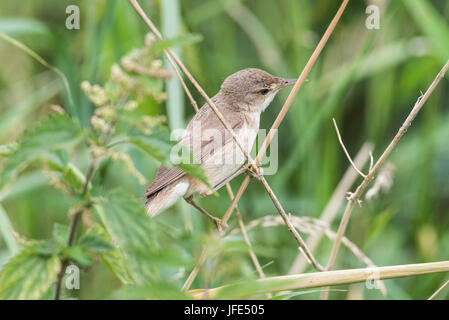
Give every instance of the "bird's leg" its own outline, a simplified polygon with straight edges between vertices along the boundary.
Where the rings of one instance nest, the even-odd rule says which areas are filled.
[[[263,170],[258,164],[255,168],[252,164],[249,164],[244,167],[247,173],[252,177],[256,179],[260,180],[263,175]]]
[[[212,194],[216,191],[218,190],[226,184],[242,173],[248,169],[246,167],[242,167],[239,169],[229,177],[224,180],[217,185],[212,189],[207,191],[200,194],[200,196],[208,196]]]
[[[214,222],[216,226],[218,231],[220,231],[222,230],[221,225],[221,219],[215,217],[202,208],[193,200],[193,196],[189,196],[191,197],[184,198],[186,202],[193,206],[195,208],[203,214]]]

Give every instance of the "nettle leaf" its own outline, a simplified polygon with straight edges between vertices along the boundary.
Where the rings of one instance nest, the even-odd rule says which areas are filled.
[[[84,246],[87,250],[95,251],[99,253],[101,259],[105,264],[117,277],[122,283],[126,285],[131,284],[134,282],[129,273],[126,267],[125,260],[124,256],[121,251],[112,244],[112,239],[104,228],[97,224],[88,230],[85,236],[81,237],[79,241],[79,245]],[[90,240],[91,236],[102,239],[103,244],[99,245],[98,240],[94,241]],[[108,246],[112,248],[109,250],[104,250]]]
[[[84,175],[78,167],[71,163],[68,163],[62,175],[62,180],[65,182],[74,189],[77,190],[81,190],[83,187],[85,183],[86,179]]]
[[[51,256],[59,253],[60,249],[60,247],[51,241],[46,240],[44,241],[34,242],[33,241],[31,246],[30,247],[30,251],[31,251],[36,254],[46,256]]]
[[[194,163],[193,158],[193,154],[184,146],[177,145],[179,150],[177,154],[172,154],[170,159],[172,163],[181,169],[188,174],[198,179],[203,182],[210,187],[209,182],[200,164]]]
[[[150,136],[139,134],[130,137],[129,141],[141,150],[157,160],[167,167],[170,167],[174,165],[180,168],[185,172],[203,182],[210,187],[208,180],[200,164],[193,162],[194,157],[190,150],[185,146],[178,144],[174,141],[170,141],[167,128],[164,130],[162,126],[158,126]]]
[[[27,131],[19,142],[17,147],[6,162],[0,177],[0,187],[2,187],[13,178],[17,175],[19,171],[35,160],[42,158],[51,157],[55,160],[57,158],[51,155],[55,150],[60,150],[71,146],[80,141],[84,134],[79,122],[67,115],[58,114],[53,115],[37,124],[34,128]]]
[[[126,134],[129,140],[129,142],[147,154],[151,157],[154,158],[162,163],[167,165],[169,164],[170,156],[173,147],[175,146],[176,142],[170,140],[170,135],[169,130],[164,126],[158,125],[150,129],[152,134],[145,134],[137,128],[129,128],[126,130]]]
[[[61,246],[66,246],[70,232],[70,228],[68,226],[55,223],[53,227],[52,235],[55,242]]]
[[[35,243],[29,246],[24,248],[5,265],[0,275],[0,299],[8,299],[12,300],[23,299],[40,299],[47,292],[51,285],[55,282],[61,267],[61,262],[57,255],[42,255],[38,254],[34,251]]]
[[[98,227],[96,228],[92,228],[87,231],[78,241],[78,245],[81,246],[90,251],[98,253],[103,253],[109,251],[116,249],[115,248],[108,239],[106,232],[101,232]]]
[[[160,248],[156,242],[155,238],[157,233],[157,229],[154,221],[146,215],[141,203],[137,201],[135,195],[128,195],[122,191],[120,192],[113,192],[101,199],[97,199],[95,208],[101,219],[107,231],[118,246],[124,257],[124,261],[129,273],[137,284],[142,284],[158,278],[163,270],[174,268],[178,268],[186,263],[186,253],[174,247],[166,248]]]
[[[165,164],[168,161],[172,145],[165,142],[156,138],[145,136],[140,136],[138,137],[131,137],[129,141],[138,148],[157,160]]]
[[[93,259],[88,255],[86,251],[82,246],[76,245],[77,246],[72,246],[64,248],[62,252],[65,257],[73,262],[77,265],[84,267],[90,266],[93,262]]]
[[[203,38],[201,34],[184,34],[186,35],[182,35],[172,38],[161,40],[154,43],[151,48],[152,53],[158,53],[171,47],[197,43],[203,40]]]

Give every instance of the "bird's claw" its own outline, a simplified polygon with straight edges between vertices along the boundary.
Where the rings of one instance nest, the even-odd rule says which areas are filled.
[[[258,179],[256,180],[261,180],[261,179],[263,176],[263,170],[260,166],[256,166],[256,167],[251,164],[248,164],[246,168],[247,173],[253,178]]]

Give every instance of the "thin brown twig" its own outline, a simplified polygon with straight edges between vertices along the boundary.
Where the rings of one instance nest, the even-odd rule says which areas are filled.
[[[186,84],[179,71],[174,63],[171,58],[169,54],[165,51],[164,50],[164,54],[167,60],[170,64],[180,82],[192,105],[196,112],[200,111],[196,102]]]
[[[348,160],[355,171],[364,178],[366,178],[366,175],[357,168],[357,167],[350,156],[345,146],[339,131],[335,118],[332,118],[333,122],[337,135],[338,139],[343,150]]]
[[[254,252],[252,248],[252,245],[248,236],[245,225],[242,218],[239,210],[237,206],[236,205],[235,211],[241,233],[244,240],[248,247],[249,254],[254,266],[256,269],[258,273],[260,278],[265,278],[265,275],[259,262],[257,257]],[[228,194],[232,201],[234,197],[234,195],[231,186],[227,183],[226,187]]]
[[[449,280],[448,280],[429,297],[428,300],[433,300],[445,287],[449,285]]]
[[[282,206],[266,181],[264,177],[262,177],[261,180],[262,183],[266,189],[276,208],[280,214],[286,225],[289,231],[292,233],[299,245],[299,247],[303,252],[306,257],[315,269],[319,271],[324,271],[324,268],[319,264],[310,251],[302,238],[296,230]]]
[[[336,233],[330,227],[329,223],[324,222],[321,220],[313,217],[292,215],[291,221],[296,228],[303,233],[310,235],[324,235],[331,240],[336,239]],[[270,215],[250,221],[247,225],[248,230],[258,227],[276,227],[280,226],[284,223],[279,215]],[[363,252],[357,245],[344,236],[342,243],[349,251],[353,253],[356,258],[368,267],[376,267],[373,261],[367,256]],[[238,233],[239,229],[234,229],[228,234],[231,235]]]
[[[322,212],[319,219],[321,221],[330,225],[334,219],[343,203],[346,192],[348,192],[359,176],[353,169],[350,164],[334,191],[328,202]],[[367,142],[361,148],[354,159],[354,163],[359,167],[363,167],[367,161],[373,147],[371,143]],[[300,255],[298,255],[288,273],[289,274],[294,274],[301,273],[306,269],[307,264]],[[306,242],[307,245],[312,252],[317,248],[323,235],[322,231],[309,236]]]
[[[203,248],[199,258],[194,268],[188,277],[183,285],[181,291],[185,291],[189,290],[199,271],[201,267],[204,263],[206,258],[208,249],[208,245],[206,244]]]
[[[76,212],[71,224],[70,228],[69,235],[67,242],[67,246],[72,246],[74,240],[77,227],[83,213],[83,209],[81,209]],[[65,259],[62,263],[62,265],[57,277],[54,296],[54,300],[59,300],[60,298],[62,280],[66,269],[70,260]],[[87,172],[85,182],[83,186],[82,192],[81,196],[83,197],[87,194],[88,186],[93,175],[95,167],[95,162],[96,161],[92,160]]]
[[[258,259],[255,253],[254,253],[252,245],[248,235],[246,229],[243,219],[238,208],[238,206],[235,207],[235,212],[239,225],[240,230],[242,234],[242,236],[248,248],[248,251],[253,264],[258,274],[261,279],[265,278],[265,275]],[[229,196],[231,200],[232,201],[234,197],[234,194],[230,185],[231,184],[226,184],[226,188]],[[271,298],[272,297],[271,293],[267,293],[267,298]]]
[[[328,263],[327,268],[328,272],[334,268],[336,260],[341,243],[343,237],[351,215],[356,203],[359,203],[360,198],[367,187],[374,177],[377,171],[379,170],[398,143],[399,141],[406,132],[419,112],[449,68],[449,60],[448,60],[427,90],[424,95],[420,96],[409,114],[393,139],[382,154],[366,177],[353,193],[349,196],[347,205],[345,210],[337,232],[337,237],[334,243]],[[323,291],[322,299],[328,299],[328,293]]]

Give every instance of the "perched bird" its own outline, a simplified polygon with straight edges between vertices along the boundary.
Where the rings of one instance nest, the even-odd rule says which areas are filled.
[[[233,178],[245,162],[245,156],[229,132],[224,126],[207,102],[202,106],[197,114],[192,118],[178,143],[186,147],[192,152],[194,160],[200,164],[213,190],[209,189],[207,185],[176,167],[168,168],[161,166],[158,171],[155,179],[141,198],[146,198],[145,207],[150,216],[155,216],[172,205],[181,197],[217,223],[219,220],[200,208],[192,199],[193,195],[207,195],[218,189]],[[258,132],[261,113],[266,109],[280,89],[294,83],[297,79],[284,79],[274,76],[260,69],[250,68],[238,71],[226,78],[222,84],[219,92],[211,99],[232,129],[241,143],[249,154],[251,150]]]

